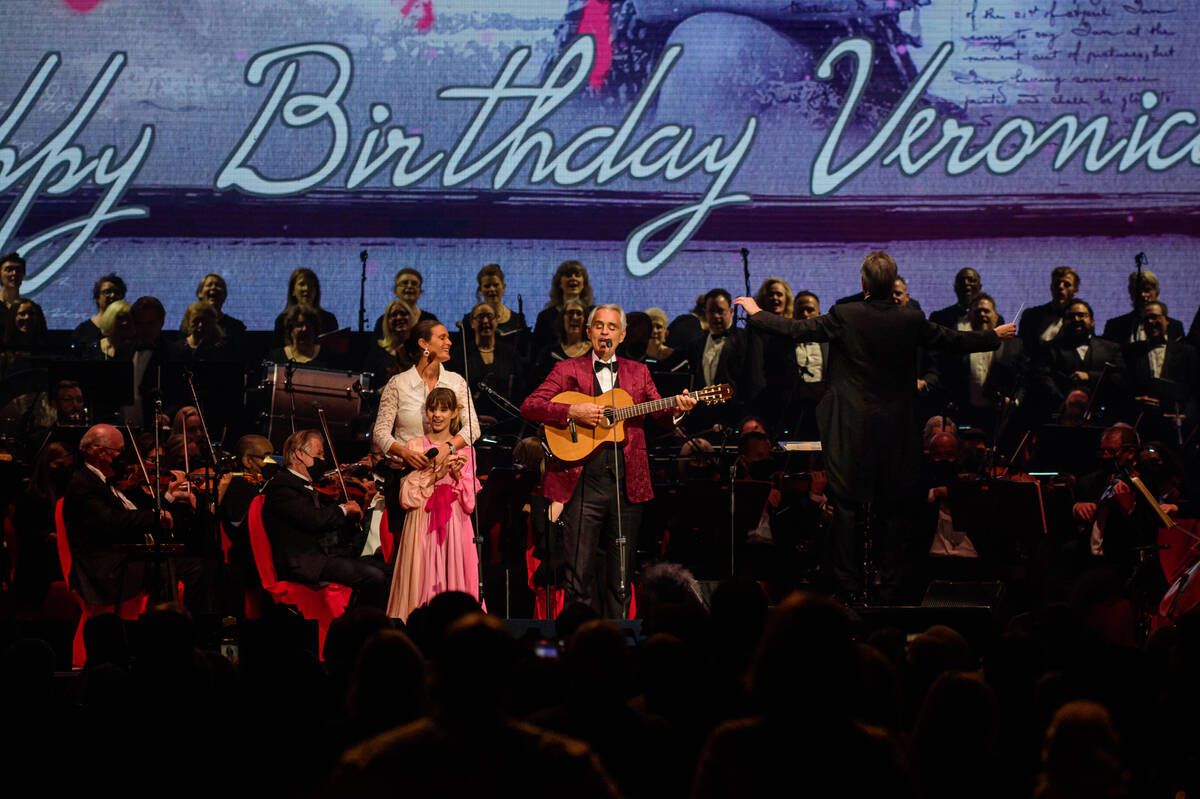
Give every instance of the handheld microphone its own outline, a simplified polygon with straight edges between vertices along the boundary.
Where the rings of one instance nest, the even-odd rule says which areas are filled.
[[[611,348],[613,347],[613,342],[611,338],[600,338],[600,343],[604,344],[606,347]]]

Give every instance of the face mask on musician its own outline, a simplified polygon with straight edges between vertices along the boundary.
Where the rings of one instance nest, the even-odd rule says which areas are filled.
[[[304,453],[311,459],[311,464],[307,467],[310,477],[317,478],[325,474],[328,470],[328,462],[323,458],[317,458],[308,453]]]

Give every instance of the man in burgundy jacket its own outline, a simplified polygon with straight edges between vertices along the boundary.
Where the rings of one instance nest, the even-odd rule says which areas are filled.
[[[564,556],[565,570],[564,589],[566,602],[582,601],[609,618],[624,618],[627,593],[621,583],[619,533],[624,532],[626,575],[631,576],[642,503],[652,498],[643,416],[625,421],[625,440],[620,446],[600,446],[584,462],[566,463],[550,457],[543,484],[544,495],[552,501],[565,503],[561,515],[565,528]],[[552,402],[554,396],[570,390],[596,398],[616,387],[628,392],[635,404],[660,399],[646,365],[615,356],[615,349],[625,337],[625,315],[619,305],[598,305],[591,313],[586,331],[593,350],[582,356],[558,362],[544,381],[522,404],[522,416],[531,421],[565,428],[572,419],[577,426],[592,428],[601,422],[606,406],[590,402],[570,404]],[[689,411],[697,402],[684,392],[675,411],[668,409],[652,415],[660,421],[671,419],[673,413]],[[604,554],[597,564],[597,549]]]

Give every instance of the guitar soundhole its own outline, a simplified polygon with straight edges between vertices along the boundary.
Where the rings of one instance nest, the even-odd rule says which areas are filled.
[[[614,423],[614,410],[610,408],[604,409],[604,425],[607,427],[611,427]]]

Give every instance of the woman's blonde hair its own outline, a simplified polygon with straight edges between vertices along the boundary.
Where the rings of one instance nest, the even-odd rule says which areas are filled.
[[[410,317],[409,330],[410,334],[417,321],[417,313],[412,304],[405,300],[397,298],[392,300],[385,309],[382,326],[382,336],[377,342],[379,346],[395,356],[403,352],[407,334],[405,340],[397,340],[388,323],[388,318],[396,307],[404,307],[408,312]]]
[[[115,300],[107,306],[105,310],[101,313],[98,324],[101,333],[105,338],[110,337],[114,330],[116,325],[117,317],[122,314],[131,314],[132,310],[132,306],[123,300]]]

